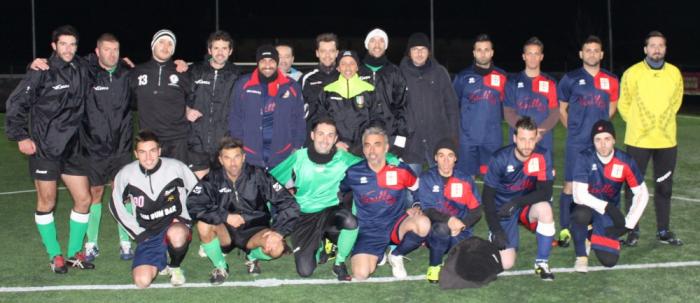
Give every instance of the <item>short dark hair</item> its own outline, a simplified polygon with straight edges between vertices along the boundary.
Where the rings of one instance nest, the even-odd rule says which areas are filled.
[[[583,49],[584,45],[592,43],[596,43],[600,45],[602,50],[603,46],[603,43],[601,39],[598,36],[594,35],[589,35],[583,42],[581,45],[581,49]]]
[[[312,130],[315,131],[318,125],[323,124],[331,125],[332,126],[337,129],[337,127],[336,123],[331,117],[325,116],[324,116],[315,121],[312,126]]]
[[[534,121],[530,116],[523,116],[516,122],[514,132],[517,136],[518,129],[522,129],[526,130],[535,131],[537,130],[537,125]]]
[[[79,39],[79,35],[77,29],[74,27],[70,25],[63,25],[53,30],[52,35],[52,41],[53,43],[57,43],[60,36],[71,36],[75,37],[77,43]]]
[[[526,41],[523,46],[523,53],[524,53],[527,46],[534,45],[539,46],[541,52],[544,53],[544,45],[543,43],[538,37],[534,36],[526,40]]]
[[[106,41],[108,42],[112,42],[119,43],[119,41],[115,35],[110,33],[102,33],[97,40],[97,45],[99,48],[99,45]]]
[[[146,129],[144,129],[140,131],[139,132],[135,138],[134,150],[136,150],[138,145],[139,144],[145,142],[151,141],[155,142],[158,146],[159,147],[161,146],[158,137],[155,133],[150,130]]]
[[[475,47],[477,42],[490,42],[493,49],[493,45],[494,45],[492,40],[488,34],[483,33],[481,34],[480,34],[475,37],[473,47]]]
[[[239,139],[228,136],[225,136],[220,139],[219,143],[218,154],[221,154],[222,151],[226,149],[231,149],[240,148],[242,152],[243,150],[243,142]]]
[[[225,31],[221,30],[213,32],[212,32],[209,36],[207,40],[207,48],[209,49],[215,41],[220,40],[224,41],[229,43],[229,48],[233,49],[233,40],[229,33]]]
[[[650,39],[654,37],[659,37],[663,39],[665,44],[666,40],[666,37],[660,32],[661,31],[656,30],[649,32],[649,33],[645,39],[645,46],[647,46]]]
[[[318,49],[320,45],[321,42],[334,42],[337,49],[339,49],[339,44],[338,37],[336,34],[332,33],[322,33],[317,36],[315,41],[315,45],[316,49]]]

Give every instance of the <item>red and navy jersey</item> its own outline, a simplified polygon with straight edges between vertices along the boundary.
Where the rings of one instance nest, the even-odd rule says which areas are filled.
[[[358,225],[363,232],[371,232],[375,231],[387,233],[391,230],[391,225],[405,213],[405,195],[406,189],[415,190],[418,185],[417,178],[407,164],[401,163],[397,166],[388,164],[378,173],[374,172],[369,166],[366,159],[352,166],[347,170],[345,179],[341,183],[341,191],[352,190]]]
[[[515,198],[526,195],[536,190],[536,183],[539,181],[552,181],[554,177],[552,167],[551,153],[542,147],[537,145],[528,159],[522,162],[515,157],[515,144],[511,144],[503,147],[495,152],[492,156],[488,166],[488,172],[484,178],[485,185],[495,189],[496,193],[495,201],[497,208],[510,201]]]
[[[502,113],[502,103],[505,98],[506,72],[494,66],[489,73],[483,76],[475,71],[474,66],[471,66],[458,74],[453,81],[453,86],[459,101],[460,113],[460,120],[461,132],[463,139],[471,144],[502,144],[502,133],[501,129]]]
[[[505,99],[504,106],[515,109],[518,116],[530,116],[539,126],[547,118],[552,111],[558,111],[558,103],[556,81],[551,77],[543,73],[536,77],[531,78],[523,71],[509,78],[506,84],[505,91]],[[550,130],[539,143],[541,145],[549,151],[553,151],[553,138],[552,133]],[[512,134],[513,128],[510,129]]]
[[[633,158],[626,153],[615,148],[612,160],[607,164],[603,164],[598,157],[593,146],[582,151],[579,155],[574,170],[573,181],[588,184],[588,190],[590,194],[597,198],[608,202],[612,202],[615,206],[619,206],[620,194],[624,181],[632,188],[638,186],[643,182],[643,178]]]
[[[445,214],[459,218],[463,218],[469,210],[477,208],[480,204],[481,197],[479,195],[472,177],[458,170],[453,170],[453,175],[446,180],[439,173],[437,167],[433,167],[420,175],[419,186],[417,196],[423,210],[434,208]]]
[[[557,93],[560,101],[568,103],[568,128],[567,144],[571,144],[586,145],[590,144],[590,132],[593,125],[597,120],[609,120],[609,106],[611,102],[617,102],[619,95],[619,85],[618,78],[608,71],[601,69],[595,76],[591,76],[583,67],[566,74],[559,82]]]

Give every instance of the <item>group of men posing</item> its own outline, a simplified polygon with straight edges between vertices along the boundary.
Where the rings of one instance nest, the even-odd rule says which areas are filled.
[[[387,260],[395,277],[406,277],[402,257],[425,243],[430,251],[427,280],[437,282],[444,254],[471,233],[484,212],[493,244],[498,247],[504,270],[513,267],[519,243],[518,224],[535,233],[537,241],[535,272],[544,280],[555,279],[547,263],[553,242],[565,246],[573,236],[577,271],[586,273],[590,248],[604,266],[615,266],[620,252],[619,238],[628,233],[625,243],[632,246],[639,240],[638,223],[649,197],[642,177],[649,159],[653,157],[658,238],[662,243],[683,244],[669,229],[671,183],[676,154],[675,114],[681,105],[683,86],[678,69],[664,60],[666,39],[660,32],[651,32],[645,42],[646,59],[627,70],[620,85],[614,75],[600,68],[603,43],[594,35],[585,40],[580,51],[583,67],[565,75],[559,83],[540,71],[544,46],[535,36],[523,46],[524,71],[510,76],[493,65],[494,44],[487,35],[478,35],[474,43],[474,64],[452,78],[430,53],[429,37],[421,33],[410,35],[401,65],[391,64],[385,54],[389,40],[385,31],[373,28],[364,40],[367,53],[362,60],[354,50],[338,51],[338,36],[326,32],[315,39],[319,67],[303,75],[291,67],[293,52],[291,45],[261,45],[256,52],[257,69],[243,76],[229,59],[235,49],[230,35],[220,30],[209,35],[207,59],[192,66],[172,60],[177,40],[171,30],[158,30],[151,42],[152,60],[131,68],[129,60],[120,60],[119,41],[111,34],[100,35],[94,55],[75,57],[79,33],[70,26],[59,27],[52,34],[53,55],[47,60],[37,59],[7,102],[6,134],[29,159],[30,172],[38,192],[35,220],[53,272],[65,274],[69,268],[94,269],[93,259],[99,255],[97,241],[104,184],[112,184],[110,208],[120,227],[120,257],[132,261],[133,282],[139,287],[148,287],[158,274],[169,274],[173,286],[186,283],[180,266],[188,250],[193,226],[198,230],[202,252],[214,265],[210,280],[215,285],[225,281],[229,273],[225,255],[236,247],[246,252],[247,272],[260,274],[260,262],[293,253],[299,276],[311,276],[317,265],[334,256],[333,271],[341,281],[366,279]],[[560,234],[557,242],[551,196],[554,178],[552,130],[559,120],[567,128],[565,184],[560,201]],[[63,257],[53,217],[59,176],[73,197],[67,258]],[[614,148],[616,134],[609,120],[618,108],[627,123],[627,153]],[[619,209],[620,191],[625,183],[631,190],[626,218]],[[139,130],[132,148],[131,107],[138,107]],[[511,126],[512,143],[503,147],[501,125],[503,118]],[[480,196],[473,177],[483,175],[484,185]],[[131,248],[129,236],[137,242],[135,253]],[[352,276],[345,264],[350,256]]]

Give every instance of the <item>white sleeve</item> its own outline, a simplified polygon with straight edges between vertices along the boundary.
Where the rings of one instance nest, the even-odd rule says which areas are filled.
[[[117,221],[129,234],[134,239],[145,230],[138,223],[135,216],[137,205],[132,205],[134,208],[132,212],[128,212],[124,204],[125,203],[124,192],[128,183],[121,172],[115,177],[115,180],[109,205],[110,211]]]
[[[585,205],[592,208],[596,211],[601,214],[605,214],[605,209],[608,203],[595,197],[588,192],[588,184],[574,181],[573,184],[573,194],[574,202],[577,204]]]
[[[641,184],[631,189],[634,195],[632,200],[632,204],[629,210],[625,219],[625,226],[630,229],[634,228],[640,219],[643,213],[648,202],[649,198],[648,189],[643,181]]]
[[[184,192],[180,192],[180,200],[182,211],[180,217],[187,220],[191,220],[186,204],[188,196],[192,190],[199,182],[196,176],[185,164],[180,165],[184,186]]]

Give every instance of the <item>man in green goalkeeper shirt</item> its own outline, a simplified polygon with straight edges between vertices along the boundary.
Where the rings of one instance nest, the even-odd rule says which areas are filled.
[[[362,160],[342,149],[336,148],[338,136],[335,122],[329,118],[320,118],[314,125],[310,135],[313,143],[310,147],[298,150],[274,168],[271,173],[277,180],[288,188],[296,188],[296,200],[300,207],[301,215],[292,234],[292,245],[298,274],[304,278],[312,275],[317,263],[317,254],[322,248],[322,241],[326,238],[337,244],[337,253],[333,270],[339,281],[348,281],[352,279],[348,273],[345,262],[351,251],[357,236],[357,220],[348,207],[342,207],[338,197],[338,189],[348,167]]]

